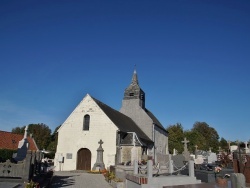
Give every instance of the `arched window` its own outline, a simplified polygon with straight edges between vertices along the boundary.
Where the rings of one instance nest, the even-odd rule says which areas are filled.
[[[88,114],[84,116],[83,125],[83,130],[89,130],[90,116]]]

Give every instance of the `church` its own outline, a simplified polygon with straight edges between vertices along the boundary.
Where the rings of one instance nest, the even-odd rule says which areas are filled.
[[[97,150],[102,150],[102,156],[103,167],[106,168],[112,165],[121,164],[125,164],[135,160],[140,160],[146,157],[156,161],[168,154],[168,135],[166,130],[155,116],[146,107],[146,98],[145,93],[140,87],[136,70],[134,70],[131,83],[125,90],[121,108],[119,111],[114,109],[95,98],[89,94],[86,95],[64,122],[58,130],[58,142],[55,157],[55,171],[84,170],[91,170],[95,166],[100,153],[98,154]]]

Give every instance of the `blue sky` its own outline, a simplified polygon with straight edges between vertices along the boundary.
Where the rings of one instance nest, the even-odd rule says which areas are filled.
[[[135,64],[138,75],[139,83],[146,94],[146,107],[153,112],[165,127],[177,123],[181,123],[186,131],[190,129],[196,121],[205,122],[216,129],[220,136],[233,141],[238,139],[243,141],[250,140],[250,99],[250,1],[191,0],[153,1],[144,0],[110,1],[79,0],[75,1],[58,0],[48,1],[17,1],[1,0],[0,5],[0,102],[0,130],[9,131],[13,128],[34,123],[44,123],[50,127],[52,131],[65,120],[87,93],[100,100],[115,109],[120,110],[124,90],[130,84]]]

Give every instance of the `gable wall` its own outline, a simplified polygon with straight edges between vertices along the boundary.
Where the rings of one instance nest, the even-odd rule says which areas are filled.
[[[167,154],[168,154],[168,136],[166,132],[165,132],[161,129],[156,126],[155,127],[155,137],[154,139],[156,140],[154,140],[156,148],[156,153]]]
[[[151,140],[153,140],[152,133],[152,124],[153,124],[152,120],[147,114],[139,105],[139,99],[130,99],[128,100],[123,100],[122,105],[120,112],[126,115],[132,119]]]
[[[102,146],[104,150],[103,157],[104,162],[106,169],[109,165],[113,165],[115,161],[116,145],[116,137],[117,127],[113,123],[103,112],[88,94],[81,102],[67,119],[62,125],[58,132],[58,140],[57,151],[55,159],[56,170],[76,170],[77,156],[77,151],[82,148],[88,148],[91,152],[91,168],[93,167],[96,161],[97,155],[97,151],[96,151],[99,146],[98,142],[102,139],[103,143],[104,142]],[[89,131],[83,131],[83,119],[86,114],[90,115],[90,122]],[[59,168],[58,158],[60,155],[64,156],[64,164]],[[72,153],[72,159],[66,159],[66,153]]]

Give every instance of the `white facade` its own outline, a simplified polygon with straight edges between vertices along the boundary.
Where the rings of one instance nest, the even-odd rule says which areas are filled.
[[[91,96],[87,94],[62,125],[58,131],[58,140],[57,151],[55,157],[55,161],[56,171],[60,171],[77,170],[77,152],[83,148],[87,148],[91,153],[91,168],[93,167],[96,161],[97,155],[97,151],[96,151],[99,146],[98,142],[101,140],[103,141],[102,148],[104,149],[103,156],[103,161],[106,167],[110,166],[115,164],[116,144],[116,134],[118,129],[114,123],[110,120],[102,110],[91,97]],[[89,130],[83,130],[83,121],[86,114],[90,116]],[[61,156],[64,158],[63,163],[60,163]]]

